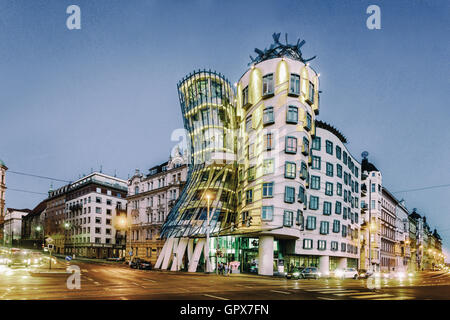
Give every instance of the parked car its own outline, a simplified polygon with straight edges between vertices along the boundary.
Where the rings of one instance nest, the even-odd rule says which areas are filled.
[[[286,273],[286,278],[289,279],[297,279],[302,278],[301,273],[302,272],[304,268],[293,268],[292,270]]]
[[[152,267],[151,262],[143,260],[140,260],[139,264],[138,265],[138,269],[145,270],[151,270]]]
[[[308,279],[306,278],[312,278],[317,279],[321,277],[321,273],[318,268],[314,267],[308,267],[304,269],[303,269],[300,274],[302,278]]]
[[[366,279],[370,277],[373,273],[365,269],[362,269],[358,270],[358,278],[362,279]]]
[[[120,262],[125,261],[125,257],[120,257],[122,258],[118,257],[110,257],[112,258],[107,258],[107,261],[111,261]]]
[[[354,268],[346,268],[344,269],[339,269],[335,271],[335,276],[338,278],[344,279],[347,278],[357,279],[358,277],[358,271]]]
[[[137,269],[139,268],[139,266],[141,259],[137,258],[133,258],[130,264],[130,268]]]

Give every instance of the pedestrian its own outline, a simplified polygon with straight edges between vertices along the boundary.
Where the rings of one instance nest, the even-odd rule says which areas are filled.
[[[231,274],[231,264],[230,263],[226,264],[228,265],[228,275]]]
[[[228,272],[228,265],[226,264],[224,264],[224,271],[223,275],[226,276]]]

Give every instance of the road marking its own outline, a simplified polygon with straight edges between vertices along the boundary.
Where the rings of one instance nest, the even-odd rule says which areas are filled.
[[[388,297],[394,297],[393,295],[387,294],[374,294],[370,295],[364,295],[356,296],[353,298],[360,299],[372,299]]]
[[[145,278],[142,280],[153,282],[158,282],[154,280],[153,279]]]
[[[95,281],[94,282],[95,285],[100,285],[100,283]]]
[[[88,269],[82,269],[82,273],[83,272],[87,273],[88,271]]]
[[[397,297],[387,298],[375,299],[378,300],[408,300],[415,299],[415,297],[407,296],[403,296],[405,297]]]
[[[366,291],[367,292],[363,292],[347,293],[336,294],[334,295],[340,296],[344,296],[359,295],[366,295],[371,294],[371,293]],[[377,294],[375,293],[373,293],[373,294]]]
[[[317,297],[318,299],[327,300],[336,300],[336,299],[324,297]]]
[[[99,270],[95,269],[91,270],[94,272],[99,272]]]
[[[225,298],[212,295],[206,294],[202,294],[205,296],[214,298],[222,300],[231,300],[226,298]]]
[[[284,294],[288,295],[292,293],[289,292],[275,290],[269,290],[272,292]]]
[[[322,291],[316,293],[328,294],[332,294],[345,293],[343,292],[350,293],[355,293],[360,291],[354,290],[347,290],[343,289],[345,290],[337,290],[333,291],[329,292],[331,291],[322,292]]]
[[[128,298],[124,297],[120,297],[121,300],[128,300]]]

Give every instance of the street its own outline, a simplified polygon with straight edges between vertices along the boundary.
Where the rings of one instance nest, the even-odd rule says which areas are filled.
[[[368,288],[367,280],[340,279],[298,280],[289,280],[281,278],[234,274],[229,276],[210,275],[198,273],[180,273],[131,269],[123,264],[88,262],[75,260],[70,263],[61,261],[60,263],[68,265],[77,265],[81,271],[81,289],[68,289],[66,283],[69,274],[53,274],[32,276],[27,268],[10,268],[0,265],[0,300],[63,300],[78,299],[89,300],[93,299],[136,300],[248,300],[341,300],[345,299],[358,300],[401,300],[424,299],[450,299],[450,274],[442,272],[423,272],[413,278],[401,281],[393,279],[379,279],[379,288],[372,290]]]

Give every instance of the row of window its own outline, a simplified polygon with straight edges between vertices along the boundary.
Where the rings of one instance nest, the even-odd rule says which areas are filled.
[[[351,157],[347,153],[346,151],[342,151],[340,146],[336,145],[336,158],[343,161],[344,164],[347,165],[351,172],[357,177],[359,176],[359,169],[354,163]],[[317,136],[316,135],[313,139],[312,144],[312,149],[320,151],[321,149],[321,137]],[[333,142],[326,139],[325,143],[326,153],[333,155]]]
[[[350,244],[342,243],[341,244],[341,252],[344,252],[356,254],[358,253],[358,249],[357,246],[354,246]],[[303,239],[303,249],[314,249],[313,244],[313,240],[311,239]],[[317,249],[320,250],[326,250],[327,248],[327,241],[325,240],[318,240],[317,243]],[[336,241],[331,241],[330,250],[333,251],[338,251],[339,245],[340,244]]]
[[[274,95],[274,78],[273,73],[269,73],[271,74],[264,75],[262,79],[262,97],[268,97]],[[300,96],[300,75],[292,73],[291,72],[290,77],[289,91],[288,94],[295,96]],[[314,102],[315,89],[314,84],[310,81],[308,81],[308,96],[306,97],[306,101],[311,104],[315,103]],[[243,106],[249,105],[249,90],[247,85],[242,91],[242,102]]]

